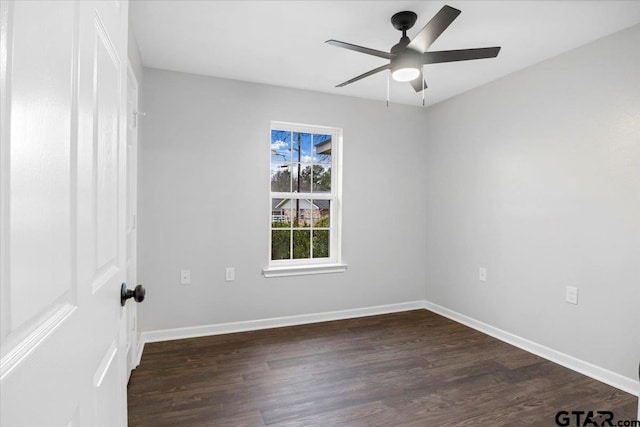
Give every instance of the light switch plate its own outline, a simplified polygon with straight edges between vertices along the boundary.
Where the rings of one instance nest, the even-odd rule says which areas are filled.
[[[181,270],[181,285],[187,285],[191,284],[190,274],[190,270]]]
[[[577,305],[578,303],[578,288],[573,286],[567,286],[566,288],[565,301],[568,303]]]
[[[487,269],[484,267],[480,267],[479,272],[479,280],[482,282],[486,282],[487,280]]]
[[[235,269],[232,267],[227,267],[225,271],[225,281],[230,282],[235,280]]]

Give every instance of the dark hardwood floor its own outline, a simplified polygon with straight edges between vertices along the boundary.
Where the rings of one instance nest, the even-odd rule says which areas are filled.
[[[416,311],[266,330],[147,344],[140,365],[132,374],[128,389],[130,426],[428,426],[556,426],[555,416],[558,411],[613,411],[616,420],[635,420],[637,398],[428,311]]]

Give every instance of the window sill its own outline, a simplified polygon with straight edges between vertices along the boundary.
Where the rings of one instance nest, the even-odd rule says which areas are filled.
[[[341,273],[346,271],[348,266],[347,264],[319,264],[317,265],[285,266],[279,267],[271,267],[265,268],[262,272],[265,278],[282,277],[290,276],[309,275],[335,273]]]

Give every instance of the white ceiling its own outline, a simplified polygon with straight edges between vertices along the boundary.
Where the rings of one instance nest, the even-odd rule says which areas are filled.
[[[605,0],[571,1],[319,1],[237,1],[131,0],[130,19],[139,47],[144,65],[148,67],[380,100],[386,99],[387,72],[382,72],[342,88],[334,88],[337,84],[384,64],[387,60],[324,44],[324,40],[335,39],[387,52],[399,39],[402,34],[391,26],[390,17],[398,11],[409,10],[418,14],[418,22],[407,34],[411,38],[446,4],[461,10],[461,14],[431,47],[429,51],[480,47],[503,46],[499,56],[493,59],[427,65],[424,70],[427,83],[426,105],[433,104],[607,35],[640,23],[640,0],[620,1]],[[407,84],[391,81],[391,102],[413,105],[422,105],[422,97]]]

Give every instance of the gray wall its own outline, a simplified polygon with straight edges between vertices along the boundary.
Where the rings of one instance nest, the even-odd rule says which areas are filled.
[[[145,331],[315,313],[420,300],[425,298],[425,235],[426,199],[423,189],[425,180],[424,109],[393,105],[388,109],[384,103],[151,69],[144,69],[144,140],[140,186],[139,278],[147,289],[147,299],[139,307],[140,328]],[[346,273],[265,279],[260,272],[267,264],[270,205],[268,195],[270,171],[270,120],[341,127],[344,131],[343,238],[343,256],[349,267]],[[192,285],[180,286],[180,269],[191,269]],[[236,282],[224,282],[224,270],[228,265],[236,268]]]
[[[427,299],[433,302],[512,333],[631,378],[637,379],[640,339],[640,25],[528,68],[428,109],[427,119],[426,192],[428,196],[426,244]],[[579,287],[579,306],[563,302],[566,285]],[[488,268],[487,283],[478,281],[478,267]]]

